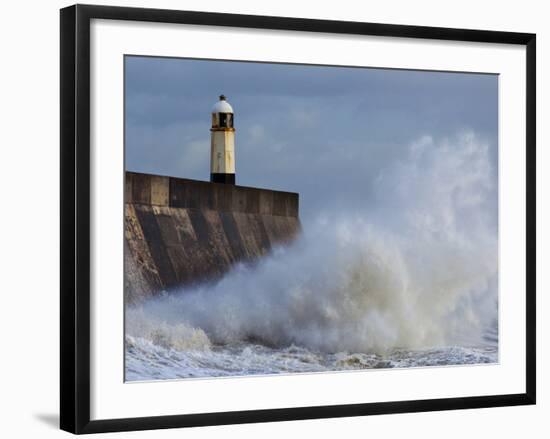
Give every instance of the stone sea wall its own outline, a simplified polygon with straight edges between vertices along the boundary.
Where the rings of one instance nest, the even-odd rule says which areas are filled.
[[[126,176],[125,211],[125,298],[128,303],[135,303],[165,291],[180,287],[216,280],[229,270],[236,262],[252,262],[270,251],[274,246],[288,243],[295,239],[300,230],[298,194],[285,192],[128,172]]]

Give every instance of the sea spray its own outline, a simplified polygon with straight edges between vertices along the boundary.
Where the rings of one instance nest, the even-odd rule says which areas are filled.
[[[337,214],[325,213],[303,225],[303,235],[290,246],[278,248],[253,266],[238,265],[216,284],[180,290],[127,309],[126,333],[133,340],[141,339],[177,351],[204,351],[216,346],[240,346],[234,358],[240,358],[246,346],[272,350],[270,355],[277,356],[294,345],[311,353],[356,353],[353,362],[369,364],[369,359],[392,353],[457,345],[478,346],[484,332],[496,320],[497,300],[497,198],[496,177],[489,158],[488,146],[470,132],[453,139],[436,142],[428,136],[412,144],[402,159],[389,168],[382,169],[374,185],[376,204],[364,209],[353,206]],[[449,364],[460,361],[450,354]]]
[[[139,338],[147,340],[159,346],[181,350],[198,349],[209,349],[211,344],[209,339],[202,329],[189,326],[185,321],[178,322],[172,321],[170,323],[162,319],[156,319],[152,316],[146,315],[144,309],[138,308],[134,308],[127,314],[126,325],[126,334],[133,338]]]

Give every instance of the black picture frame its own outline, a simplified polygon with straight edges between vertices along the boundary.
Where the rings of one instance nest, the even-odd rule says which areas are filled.
[[[535,184],[536,144],[536,34],[352,22],[167,10],[103,6],[75,5],[60,10],[60,66],[61,202],[60,343],[60,427],[75,434],[276,421],[446,410],[536,404],[536,317],[535,313],[536,297],[536,226]],[[526,46],[526,156],[527,160],[526,259],[526,358],[525,393],[502,395],[291,408],[214,413],[188,414],[120,419],[90,420],[90,145],[90,23],[91,19],[121,20],[315,32],[510,44]]]

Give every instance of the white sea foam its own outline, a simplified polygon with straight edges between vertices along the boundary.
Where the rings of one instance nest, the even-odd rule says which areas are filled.
[[[407,359],[398,352],[409,352],[410,362],[423,358],[420,364],[429,364],[429,360],[412,352],[429,352],[428,358],[439,358],[446,352],[449,363],[469,362],[479,354],[480,363],[495,357],[495,339],[490,352],[456,355],[457,350],[481,346],[483,334],[497,321],[497,226],[496,177],[490,163],[488,146],[469,132],[454,139],[437,142],[428,136],[411,145],[407,156],[389,169],[381,170],[375,189],[377,207],[349,209],[336,215],[327,213],[305,227],[302,236],[291,246],[279,248],[253,266],[239,265],[214,285],[176,291],[127,310],[126,327],[134,370],[139,359],[137,352],[153,345],[177,354],[184,376],[224,374],[219,359],[233,352],[233,360],[246,358],[242,346],[254,346],[257,360],[263,352],[258,346],[271,351],[272,365],[264,364],[265,374],[284,368],[279,361],[282,355],[295,370],[373,366],[390,357],[393,365],[407,365]],[[284,357],[285,349],[297,346],[318,360],[303,363],[301,356]],[[329,356],[348,352],[345,362]],[[196,365],[182,367],[182,360]]]

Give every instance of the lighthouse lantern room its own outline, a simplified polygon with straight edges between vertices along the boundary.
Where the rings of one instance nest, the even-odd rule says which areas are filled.
[[[235,142],[234,115],[232,106],[227,101],[225,96],[221,95],[218,102],[212,107],[211,146],[211,176],[210,181],[216,183],[235,184]]]

